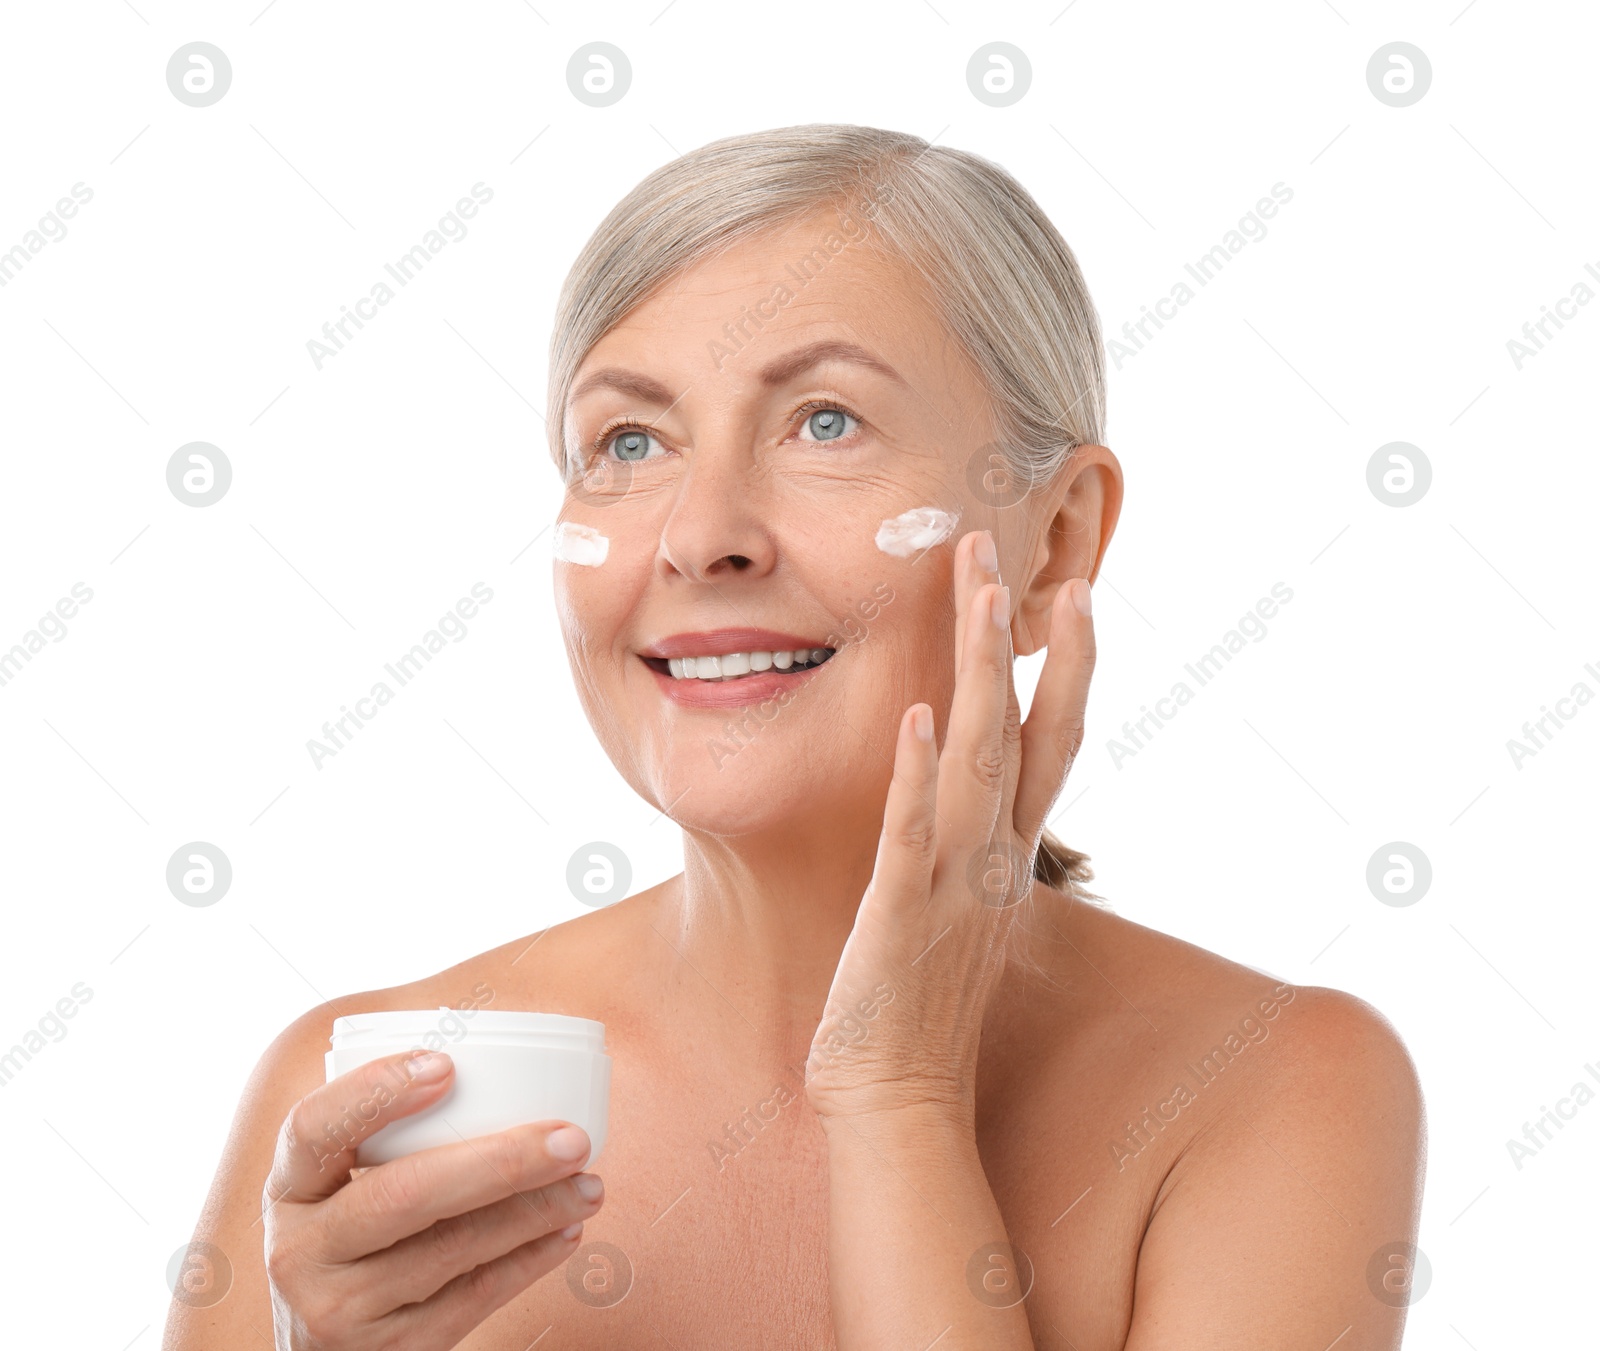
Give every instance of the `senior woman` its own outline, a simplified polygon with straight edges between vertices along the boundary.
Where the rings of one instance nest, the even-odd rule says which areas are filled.
[[[1293,985],[1120,918],[1085,892],[1086,860],[1043,828],[1079,746],[1094,651],[1091,594],[1123,502],[1122,469],[1103,441],[1104,373],[1097,319],[1072,252],[1024,188],[988,160],[877,128],[811,124],[718,140],[653,172],[612,210],[577,259],[560,297],[549,364],[551,450],[567,484],[554,561],[556,601],[577,690],[601,745],[636,792],[683,828],[684,872],[656,887],[404,986],[355,994],[311,1010],[279,1035],[251,1077],[196,1235],[231,1256],[234,1288],[209,1309],[175,1304],[164,1345],[339,1351],[633,1347],[1222,1349],[1398,1347],[1421,1188],[1422,1104],[1411,1060],[1383,1017],[1349,994]],[[582,1169],[590,1144],[578,1129],[546,1121],[356,1171],[353,1148],[318,1136],[407,1058],[382,1060],[323,1085],[323,1057],[335,1013],[482,1004],[603,1020],[614,1068],[604,1183]],[[424,1057],[362,1134],[436,1102],[451,1084],[448,1056]],[[1025,724],[1012,685],[1012,655],[1048,651]]]

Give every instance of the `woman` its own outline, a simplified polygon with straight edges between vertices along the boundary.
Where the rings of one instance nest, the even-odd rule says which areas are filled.
[[[1072,253],[1024,189],[993,163],[894,132],[818,124],[720,140],[655,171],[608,215],[575,264],[559,303],[550,369],[550,446],[569,483],[557,533],[556,596],[571,666],[591,725],[632,788],[683,828],[685,872],[653,889],[415,982],[314,1008],[273,1042],[250,1081],[196,1236],[229,1255],[234,1288],[211,1308],[174,1305],[167,1347],[422,1348],[774,1347],[1201,1348],[1398,1346],[1421,1188],[1422,1108],[1411,1060],[1382,1016],[1351,995],[1289,984],[1117,917],[1085,896],[1086,861],[1043,829],[1079,744],[1094,647],[1090,594],[1122,505],[1122,470],[1103,440],[1104,373],[1097,320]],[[358,1172],[326,1130],[404,1057],[321,1084],[334,1013],[469,1004],[599,1018],[615,1063],[603,1191],[582,1168],[589,1144],[542,1122]],[[363,1131],[438,1100],[452,1067],[438,1056]],[[1048,649],[1029,719],[1019,727],[1010,658]]]

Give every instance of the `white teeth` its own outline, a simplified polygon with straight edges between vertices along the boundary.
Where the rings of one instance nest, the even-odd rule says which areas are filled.
[[[667,659],[669,674],[676,679],[696,679],[713,681],[740,678],[748,674],[764,672],[773,669],[784,671],[820,664],[830,656],[829,648],[811,648],[780,651],[758,651],[699,656],[675,657]]]

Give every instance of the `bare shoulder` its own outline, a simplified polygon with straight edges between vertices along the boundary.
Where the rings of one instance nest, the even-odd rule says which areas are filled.
[[[1330,1074],[1379,1081],[1399,1092],[1417,1097],[1417,1074],[1399,1032],[1382,1012],[1357,996],[1334,988],[1297,984],[1125,918],[1104,906],[1062,898],[1041,927],[1047,941],[1053,940],[1066,984],[1079,1002],[1147,1049],[1204,1055],[1221,1048],[1212,1063],[1224,1067],[1248,1058],[1263,1069],[1251,1079],[1324,1081]]]
[[[1398,1346],[1420,1200],[1425,1149],[1424,1110],[1416,1070],[1397,1030],[1381,1012],[1355,995],[1327,987],[1298,985],[1081,902],[1053,923],[1073,1011],[1081,1013],[1074,1057],[1114,1106],[1090,1119],[1109,1153],[1096,1165],[1137,1183],[1144,1200],[1128,1351],[1182,1343],[1196,1349],[1335,1340],[1354,1329],[1350,1345]]]

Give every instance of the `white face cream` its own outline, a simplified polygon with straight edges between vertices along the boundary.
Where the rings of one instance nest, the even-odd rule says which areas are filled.
[[[953,531],[960,512],[952,513],[933,507],[922,507],[907,511],[892,519],[884,520],[876,532],[875,541],[881,551],[896,557],[907,557],[932,547],[946,539]]]
[[[583,566],[599,566],[605,561],[609,548],[609,539],[592,528],[572,522],[562,522],[556,528],[553,548],[554,556],[557,560]]]
[[[448,1092],[433,1106],[385,1125],[357,1147],[356,1166],[368,1167],[427,1149],[547,1119],[578,1124],[591,1138],[591,1155],[585,1166],[591,1169],[603,1150],[607,1132],[611,1061],[604,1048],[604,1025],[598,1021],[548,1013],[485,1010],[461,1011],[443,1007],[437,1010],[390,1011],[335,1017],[330,1049],[325,1056],[326,1079],[330,1081],[370,1061],[405,1051],[440,1050],[452,1058],[455,1078]],[[403,1073],[397,1070],[393,1092],[403,1085]]]

